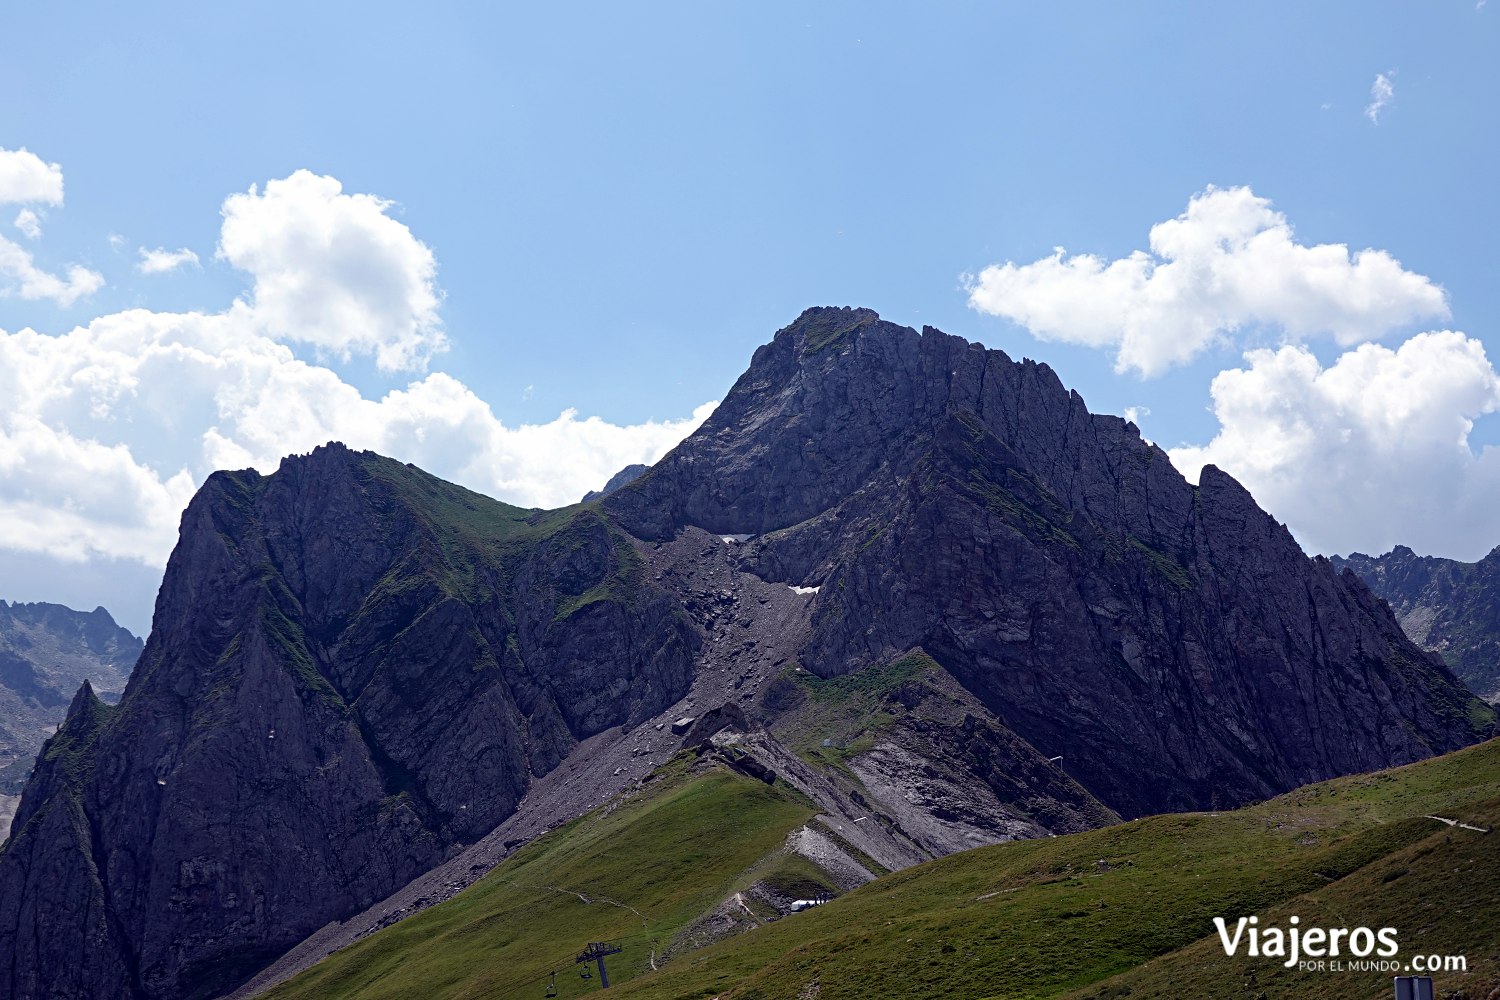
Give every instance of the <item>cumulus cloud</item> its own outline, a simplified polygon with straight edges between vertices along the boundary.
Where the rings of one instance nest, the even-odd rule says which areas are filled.
[[[628,464],[653,463],[706,419],[716,404],[706,402],[686,418],[621,426],[593,417],[582,418],[571,408],[547,423],[506,426],[470,388],[446,373],[435,373],[375,400],[367,399],[324,368],[293,365],[257,373],[245,382],[224,388],[217,401],[224,420],[205,436],[206,453],[217,466],[274,468],[283,454],[306,451],[330,438],[407,460],[474,489],[524,506],[555,507],[573,503]]]
[[[1475,559],[1496,542],[1495,498],[1500,495],[1500,448],[1486,447],[1476,453],[1468,440],[1475,420],[1500,408],[1500,380],[1481,343],[1456,331],[1419,333],[1395,349],[1368,343],[1343,354],[1326,368],[1303,346],[1256,350],[1245,354],[1246,367],[1220,373],[1212,382],[1213,408],[1222,429],[1205,447],[1181,447],[1170,452],[1174,464],[1193,480],[1206,462],[1214,464],[1240,479],[1265,508],[1289,524],[1305,546],[1320,552],[1385,551],[1399,541],[1420,551]]]
[[[1381,113],[1394,101],[1394,88],[1391,78],[1395,73],[1378,73],[1371,86],[1370,93],[1371,98],[1370,102],[1366,107],[1364,113],[1371,123],[1378,125]]]
[[[0,237],[0,298],[13,294],[28,300],[49,300],[63,307],[69,307],[80,298],[96,292],[105,283],[101,274],[79,265],[69,265],[64,276],[59,276],[37,267],[33,255],[24,248],[4,237]]]
[[[29,239],[36,240],[41,236],[41,217],[35,210],[24,208],[18,212],[13,224],[19,230]]]
[[[60,165],[46,162],[26,149],[10,150],[0,148],[0,203],[61,205],[63,201],[63,175]]]
[[[98,273],[78,265],[68,267],[64,276],[60,277],[37,266],[33,254],[7,238],[0,236],[0,298],[12,295],[29,300],[47,299],[65,308],[102,287],[104,279]],[[63,203],[63,176],[60,165],[46,162],[26,149],[10,150],[0,148],[0,204],[37,204],[57,206]],[[31,240],[41,236],[40,216],[33,210],[24,207],[15,218],[14,225]]]
[[[198,483],[216,468],[276,469],[282,457],[334,440],[388,454],[487,494],[524,506],[554,507],[576,501],[627,464],[655,461],[708,417],[712,402],[683,418],[619,425],[569,410],[542,424],[507,425],[470,389],[451,375],[437,371],[370,398],[327,365],[298,358],[285,340],[309,342],[329,353],[365,351],[404,365],[440,345],[431,252],[385,213],[387,202],[342,194],[337,181],[301,173],[225,203],[223,255],[252,276],[252,292],[215,313],[171,313],[137,309],[103,315],[60,335],[0,331],[0,546],[77,560],[109,557],[161,565],[174,543],[179,514]],[[274,260],[275,246],[284,249],[309,274],[323,276],[334,304],[316,302],[315,286],[297,287],[289,266]],[[317,339],[290,334],[304,308],[322,330]],[[349,325],[368,321],[378,332],[361,335]],[[353,245],[364,236],[376,242],[372,249]]]
[[[155,274],[168,273],[181,267],[190,265],[196,267],[200,265],[199,257],[195,252],[187,248],[171,251],[159,247],[153,250],[142,247],[137,251],[140,259],[136,267],[142,274]]]
[[[101,554],[159,564],[175,531],[179,514],[196,488],[186,470],[165,478],[136,461],[126,446],[83,439],[24,414],[11,414],[0,427],[0,525],[4,525],[6,547],[74,561]]]
[[[285,454],[306,452],[332,439],[391,455],[482,492],[525,506],[555,507],[574,502],[627,464],[655,461],[708,417],[712,402],[683,419],[620,425],[566,411],[550,422],[507,427],[474,392],[447,373],[434,373],[372,400],[329,368],[298,360],[288,348],[248,329],[240,313],[176,314],[134,310],[105,316],[59,337],[24,330],[0,336],[0,449],[9,461],[0,465],[0,541],[70,557],[106,555],[161,563],[175,540],[176,519],[197,483],[212,469],[253,467],[272,473]]]
[[[289,177],[267,183],[262,194],[255,186],[224,201],[219,256],[254,278],[250,297],[238,304],[251,323],[272,338],[309,344],[345,361],[353,354],[371,354],[380,368],[389,371],[423,368],[447,344],[438,313],[440,302],[434,254],[406,226],[386,214],[392,203],[368,194],[344,194],[339,180],[300,169]]]
[[[1090,254],[1068,256],[1062,248],[1034,263],[991,265],[968,281],[969,303],[975,310],[1019,322],[1040,338],[1115,350],[1117,370],[1152,376],[1189,361],[1236,330],[1272,327],[1289,341],[1328,335],[1342,345],[1383,337],[1417,321],[1449,316],[1444,290],[1424,276],[1406,270],[1389,253],[1368,248],[1351,254],[1345,244],[1300,245],[1286,217],[1247,187],[1210,188],[1192,198],[1184,214],[1151,227],[1148,252],[1137,251],[1111,262]]]

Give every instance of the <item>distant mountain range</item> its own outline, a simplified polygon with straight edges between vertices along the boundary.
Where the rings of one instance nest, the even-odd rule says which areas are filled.
[[[1046,368],[936,331],[897,327],[868,310],[812,309],[773,337],[704,425],[658,464],[591,502],[545,513],[509,507],[389,459],[332,445],[284,461],[277,473],[216,472],[190,504],[163,582],[151,635],[121,704],[111,707],[84,683],[27,785],[0,872],[0,995],[193,998],[248,994],[361,934],[453,894],[532,839],[620,794],[645,789],[686,744],[698,762],[765,781],[827,822],[798,841],[793,872],[843,888],[966,846],[1095,828],[1156,811],[1227,808],[1328,777],[1421,760],[1489,736],[1495,716],[1437,657],[1417,647],[1359,578],[1312,558],[1228,475],[1210,465],[1195,488],[1124,419],[1095,415]]]
[[[635,480],[649,470],[649,466],[641,464],[633,464],[626,467],[611,477],[601,490],[587,492],[582,500],[586,502],[612,494]]]
[[[1475,564],[1437,557],[1419,556],[1406,546],[1396,546],[1390,553],[1376,557],[1354,552],[1346,558],[1334,557],[1334,564],[1356,572],[1378,596],[1388,601],[1407,635],[1421,648],[1438,653],[1470,688],[1491,702],[1500,701],[1500,546]]]
[[[111,701],[118,700],[143,641],[118,625],[103,607],[87,613],[50,603],[9,603],[0,599],[0,843],[6,838],[22,789],[43,743],[64,720],[66,708],[81,683],[87,678]]]
[[[9,603],[0,599],[0,794],[18,793],[43,742],[63,720],[66,708],[79,687],[86,678],[106,700],[117,701],[143,645],[142,640],[118,625],[103,607],[84,613],[57,604],[39,603]]]

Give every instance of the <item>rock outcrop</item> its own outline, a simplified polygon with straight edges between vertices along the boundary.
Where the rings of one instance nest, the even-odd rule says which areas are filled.
[[[724,535],[749,535],[742,557],[766,578],[817,589],[802,664],[824,677],[860,670],[920,646],[982,700],[1004,724],[1043,754],[1063,757],[1068,774],[1121,815],[1237,804],[1338,774],[1387,767],[1465,745],[1488,733],[1494,718],[1437,659],[1412,645],[1385,607],[1357,579],[1304,552],[1233,478],[1210,465],[1195,488],[1126,420],[1091,413],[1050,369],[928,328],[919,332],[883,321],[870,310],[813,309],[775,336],[704,425],[644,476],[602,502],[625,527],[646,537],[668,537],[686,524]]]
[[[644,581],[631,543],[593,511],[535,515],[460,489],[390,460],[331,446],[284,462],[277,474],[217,473],[190,504],[157,602],[153,632],[120,706],[106,706],[84,685],[28,784],[0,868],[0,993],[17,997],[215,997],[319,926],[370,904],[440,861],[453,846],[479,837],[509,815],[533,776],[552,769],[580,739],[675,702],[689,682],[695,635],[676,606]]]
[[[1500,702],[1500,546],[1475,563],[1418,555],[1406,546],[1395,546],[1391,552],[1375,557],[1359,553],[1333,558],[1334,566],[1350,569],[1362,578],[1375,594],[1388,602],[1406,634],[1421,648],[1440,654],[1456,675],[1473,690],[1491,702]]]

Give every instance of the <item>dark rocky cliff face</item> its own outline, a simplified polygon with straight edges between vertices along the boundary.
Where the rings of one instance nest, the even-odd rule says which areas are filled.
[[[326,921],[378,900],[511,814],[532,776],[552,769],[579,739],[671,704],[689,682],[694,634],[676,607],[644,582],[630,542],[590,510],[534,515],[459,489],[392,461],[331,446],[285,462],[278,474],[216,473],[190,506],[158,600],[152,636],[121,705],[112,709],[83,689],[28,785],[0,870],[0,994],[23,997],[213,997]]]
[[[921,333],[882,321],[869,310],[817,309],[777,334],[703,427],[643,477],[603,501],[623,525],[647,537],[664,537],[686,523],[720,533],[755,534],[746,549],[765,577],[818,588],[803,664],[825,677],[858,670],[920,645],[983,700],[999,719],[1043,753],[1064,756],[1068,773],[1121,814],[1230,805],[1338,774],[1389,766],[1465,745],[1488,732],[1494,718],[1437,659],[1414,647],[1367,588],[1323,559],[1310,559],[1235,480],[1210,466],[1195,489],[1124,420],[1093,414],[1047,369],[927,328]]]
[[[1420,556],[1405,546],[1396,546],[1390,553],[1376,557],[1358,553],[1332,559],[1336,566],[1346,567],[1358,574],[1376,595],[1388,601],[1404,631],[1421,648],[1438,653],[1469,687],[1491,702],[1500,702],[1500,546],[1474,564],[1438,557]]]
[[[776,726],[775,692],[800,665],[825,679],[894,664],[922,649],[921,673],[852,700],[892,721],[851,768],[921,825],[935,810],[905,797],[933,761],[948,783],[924,835],[930,848],[1099,824],[1119,814],[1235,803],[1337,773],[1387,766],[1460,746],[1488,731],[1494,717],[1434,658],[1410,644],[1386,608],[1352,575],[1312,559],[1228,476],[1209,468],[1194,489],[1122,419],[1091,415],[1048,369],[930,330],[919,334],[861,310],[811,310],[766,345],[708,423],[653,469],[599,501],[550,513],[513,509],[389,460],[332,446],[284,462],[277,474],[217,473],[190,505],[158,599],[152,635],[120,704],[111,708],[84,686],[33,773],[0,863],[0,997],[208,997],[220,995],[323,924],[365,910],[516,814],[551,823],[596,805],[606,786],[568,776],[612,727],[637,727],[655,748],[657,713],[741,701]],[[655,767],[626,744],[614,774]],[[784,750],[784,768],[812,769]]]

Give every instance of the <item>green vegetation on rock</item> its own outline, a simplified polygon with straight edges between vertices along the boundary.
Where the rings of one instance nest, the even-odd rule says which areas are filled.
[[[894,720],[885,698],[903,684],[918,678],[929,669],[940,669],[924,652],[914,651],[885,666],[871,668],[829,678],[819,677],[794,664],[773,683],[784,698],[789,694],[801,703],[796,715],[783,719],[780,726],[789,746],[806,760],[846,770],[848,760],[873,746],[874,734]]]
[[[801,321],[805,329],[804,354],[815,354],[834,346],[850,342],[853,334],[880,319],[875,313],[866,309],[827,309],[812,313],[805,313]]]

